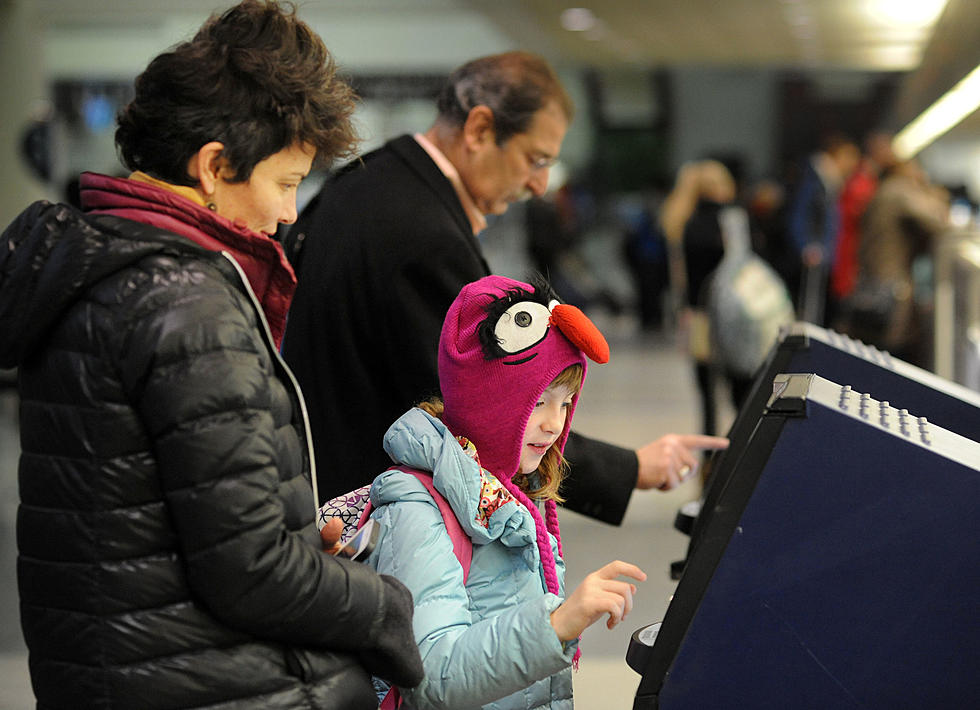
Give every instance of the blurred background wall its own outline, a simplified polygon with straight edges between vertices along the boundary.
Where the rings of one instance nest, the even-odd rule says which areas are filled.
[[[709,154],[729,156],[745,180],[779,178],[818,146],[821,135],[839,129],[859,140],[869,129],[899,130],[980,61],[976,0],[922,0],[912,3],[877,0],[732,0],[719,7],[711,1],[619,0],[583,7],[543,0],[490,2],[471,0],[306,0],[299,3],[300,13],[317,29],[364,99],[359,117],[366,150],[398,132],[425,127],[432,116],[431,95],[448,70],[471,57],[519,47],[541,52],[559,68],[580,108],[562,154],[569,175],[587,174],[606,190],[640,189],[671,183],[679,164]],[[81,169],[119,171],[112,144],[113,114],[127,98],[132,79],[151,57],[188,35],[220,4],[185,0],[0,0],[0,83],[5,101],[0,109],[0,154],[4,157],[6,189],[0,192],[0,222],[5,223],[40,190],[57,198]],[[945,183],[980,188],[980,168],[976,159],[980,130],[961,126],[960,133],[942,138],[921,155],[924,165]],[[25,142],[33,146],[31,168],[24,165]]]

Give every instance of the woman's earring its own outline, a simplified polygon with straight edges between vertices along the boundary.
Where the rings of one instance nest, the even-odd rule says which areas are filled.
[[[213,195],[208,195],[205,204],[208,209],[215,212],[217,211],[217,206],[213,199]]]

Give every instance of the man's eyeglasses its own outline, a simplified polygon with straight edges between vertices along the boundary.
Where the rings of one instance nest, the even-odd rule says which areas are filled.
[[[536,172],[549,169],[557,163],[558,159],[557,157],[543,157],[534,158],[530,155],[526,154],[526,158],[530,167],[532,172]]]

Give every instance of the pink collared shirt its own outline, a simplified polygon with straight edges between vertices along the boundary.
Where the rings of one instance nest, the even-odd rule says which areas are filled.
[[[487,222],[485,215],[480,211],[462,181],[457,169],[441,151],[421,133],[415,133],[414,138],[432,159],[451,183],[459,198],[465,213],[470,222],[474,235],[486,228]]]

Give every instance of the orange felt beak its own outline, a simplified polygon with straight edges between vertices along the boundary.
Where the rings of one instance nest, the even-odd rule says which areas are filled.
[[[593,361],[600,364],[608,362],[610,354],[609,346],[603,335],[587,316],[577,307],[567,304],[558,304],[551,311],[550,322],[557,327],[569,340],[586,354]]]

